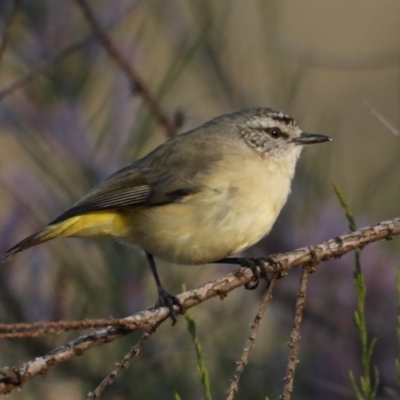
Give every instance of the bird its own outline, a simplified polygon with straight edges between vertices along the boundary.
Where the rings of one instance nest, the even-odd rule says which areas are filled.
[[[52,239],[74,237],[84,238],[109,237],[144,250],[157,287],[158,297],[156,307],[167,306],[174,325],[176,321],[175,305],[182,311],[179,300],[164,289],[159,278],[154,257],[181,265],[197,265],[222,262],[241,263],[240,259],[228,257],[243,252],[269,233],[289,195],[297,161],[304,146],[330,141],[328,136],[303,132],[292,117],[272,108],[259,107],[242,110],[219,116],[198,127],[169,139],[142,158],[119,170],[95,186],[73,206],[54,219],[42,230],[21,241],[0,256],[0,262],[6,262],[17,253]]]

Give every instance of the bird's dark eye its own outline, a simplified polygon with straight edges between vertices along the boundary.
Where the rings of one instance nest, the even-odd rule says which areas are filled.
[[[281,137],[282,133],[280,129],[275,127],[276,128],[269,128],[267,131],[267,132],[271,137],[276,139],[277,138]]]

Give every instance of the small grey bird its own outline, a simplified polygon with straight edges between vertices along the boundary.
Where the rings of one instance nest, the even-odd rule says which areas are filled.
[[[269,108],[251,108],[218,117],[186,133],[177,136],[158,147],[147,155],[115,173],[97,185],[72,207],[58,217],[40,232],[28,237],[7,251],[0,259],[5,262],[16,253],[46,241],[60,237],[112,237],[129,244],[138,246],[145,251],[156,283],[159,296],[156,306],[168,306],[171,317],[175,323],[174,304],[180,306],[178,300],[163,289],[156,268],[153,256],[175,263],[192,265],[225,261],[229,262],[228,256],[241,252],[257,242],[270,231],[288,197],[296,164],[304,145],[331,141],[327,136],[304,133],[290,116]]]

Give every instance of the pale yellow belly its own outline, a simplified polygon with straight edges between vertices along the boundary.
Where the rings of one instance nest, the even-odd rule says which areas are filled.
[[[170,204],[149,209],[135,210],[130,213],[131,221],[131,228],[130,233],[124,240],[140,246],[146,251],[160,258],[179,264],[202,264],[224,258],[230,255],[244,250],[258,241],[269,232],[286,200],[288,191],[280,195],[267,196],[261,189],[256,197],[251,196],[253,201],[249,202],[248,197],[238,195],[234,193],[196,195],[185,203]]]

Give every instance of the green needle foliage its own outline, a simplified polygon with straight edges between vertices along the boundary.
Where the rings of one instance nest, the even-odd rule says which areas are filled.
[[[371,400],[376,399],[377,390],[379,381],[379,372],[376,366],[372,367],[372,355],[376,341],[376,337],[369,341],[365,315],[365,303],[367,290],[362,272],[360,260],[360,255],[361,249],[356,249],[355,254],[355,270],[353,276],[358,301],[356,310],[354,316],[354,321],[360,337],[362,352],[362,360],[363,374],[358,385],[352,371],[350,371],[350,378],[352,386],[356,396],[357,400]],[[349,223],[349,227],[351,231],[357,230],[353,214],[343,194],[337,185],[333,184],[334,189],[342,207],[346,213],[346,217]],[[400,329],[398,324],[398,333],[400,336]]]
[[[190,335],[193,341],[196,353],[197,362],[198,366],[197,367],[198,375],[203,386],[205,391],[205,400],[212,400],[210,385],[209,374],[208,370],[204,362],[202,349],[199,338],[198,339],[196,328],[196,324],[191,314],[187,310],[184,315],[187,322],[187,328]],[[181,400],[180,395],[176,392],[174,396],[174,400]],[[186,292],[186,285],[182,285],[182,290]]]
[[[210,387],[209,373],[207,368],[205,365],[203,357],[202,349],[196,330],[196,325],[194,320],[190,313],[187,310],[184,315],[187,322],[187,328],[190,335],[193,341],[196,353],[197,361],[198,364],[197,369],[200,380],[204,388],[205,392],[205,398],[208,400],[212,400],[211,392]],[[179,395],[177,399],[176,394],[176,400],[179,399]]]

